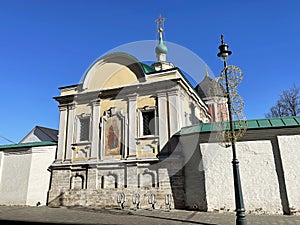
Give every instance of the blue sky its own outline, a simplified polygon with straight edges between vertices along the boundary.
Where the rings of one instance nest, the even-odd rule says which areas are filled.
[[[263,118],[270,108],[276,101],[281,91],[289,88],[294,84],[300,86],[299,70],[300,32],[299,26],[300,20],[300,1],[293,0],[281,1],[268,1],[264,0],[244,1],[235,0],[231,1],[212,0],[208,1],[200,0],[196,1],[179,0],[153,1],[115,0],[108,1],[84,0],[0,0],[0,73],[2,84],[0,91],[1,108],[0,135],[16,142],[20,141],[34,126],[38,125],[58,129],[59,110],[53,97],[59,95],[58,87],[78,83],[90,64],[107,51],[116,47],[130,42],[156,39],[157,35],[156,27],[154,20],[161,14],[166,17],[165,28],[165,37],[167,41],[186,47],[195,53],[208,64],[214,74],[218,75],[222,67],[222,63],[217,56],[221,33],[225,34],[225,39],[233,53],[229,60],[229,64],[239,65],[244,74],[244,79],[239,88],[239,93],[245,101],[245,114],[248,119]],[[0,144],[9,143],[0,138]]]

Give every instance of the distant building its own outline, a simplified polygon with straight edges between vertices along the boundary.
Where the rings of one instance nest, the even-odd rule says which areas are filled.
[[[213,122],[228,121],[228,117],[227,100],[225,93],[225,90],[213,79],[209,76],[208,71],[207,71],[205,76],[204,78],[195,88],[200,97],[206,104],[208,108],[208,111],[211,117],[210,122]]]
[[[57,135],[58,131],[44,127],[36,126],[30,133],[23,138],[19,144],[1,145],[0,148],[0,205],[27,205],[31,206],[40,205],[46,205],[47,201],[47,194],[49,187],[50,177],[50,173],[47,169],[55,159],[57,144]]]
[[[53,142],[57,142],[58,140],[58,130],[53,129],[40,126],[36,126],[18,143],[23,143],[38,142],[49,141]]]

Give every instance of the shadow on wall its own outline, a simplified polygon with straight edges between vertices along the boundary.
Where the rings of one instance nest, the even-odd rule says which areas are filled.
[[[174,135],[170,141],[170,145],[167,144],[160,153],[159,156],[161,158],[166,157],[166,160],[175,160],[168,169],[169,174],[171,174],[170,181],[174,203],[174,207],[177,209],[184,209],[202,211],[207,211],[207,205],[205,185],[205,174],[201,164],[202,158],[201,152],[199,148],[200,146],[197,140],[195,141],[195,137],[192,136],[180,137]],[[175,174],[174,172],[174,167],[178,170]],[[171,153],[170,149],[174,149]],[[189,143],[194,143],[192,145]],[[175,165],[178,163],[179,165]]]
[[[284,173],[280,151],[278,143],[278,140],[275,138],[271,140],[274,158],[275,165],[276,171],[279,187],[280,196],[283,213],[285,215],[291,215],[291,211],[289,205],[285,180]]]
[[[64,192],[61,191],[59,195],[55,198],[48,202],[47,201],[47,206],[51,206],[53,202],[54,203],[58,201],[58,206],[64,206]]]

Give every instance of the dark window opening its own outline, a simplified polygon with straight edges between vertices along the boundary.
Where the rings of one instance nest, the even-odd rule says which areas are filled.
[[[89,137],[90,123],[90,119],[88,118],[81,118],[80,121],[80,141],[89,141]]]
[[[154,135],[155,133],[155,111],[153,110],[149,111],[144,111],[142,112],[143,122],[143,135]]]

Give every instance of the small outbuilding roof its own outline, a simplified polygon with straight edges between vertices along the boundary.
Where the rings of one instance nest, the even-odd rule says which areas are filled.
[[[42,141],[40,142],[47,141],[58,142],[58,130],[53,129],[45,127],[39,126],[35,126],[20,142],[20,143],[24,143],[35,142]]]

